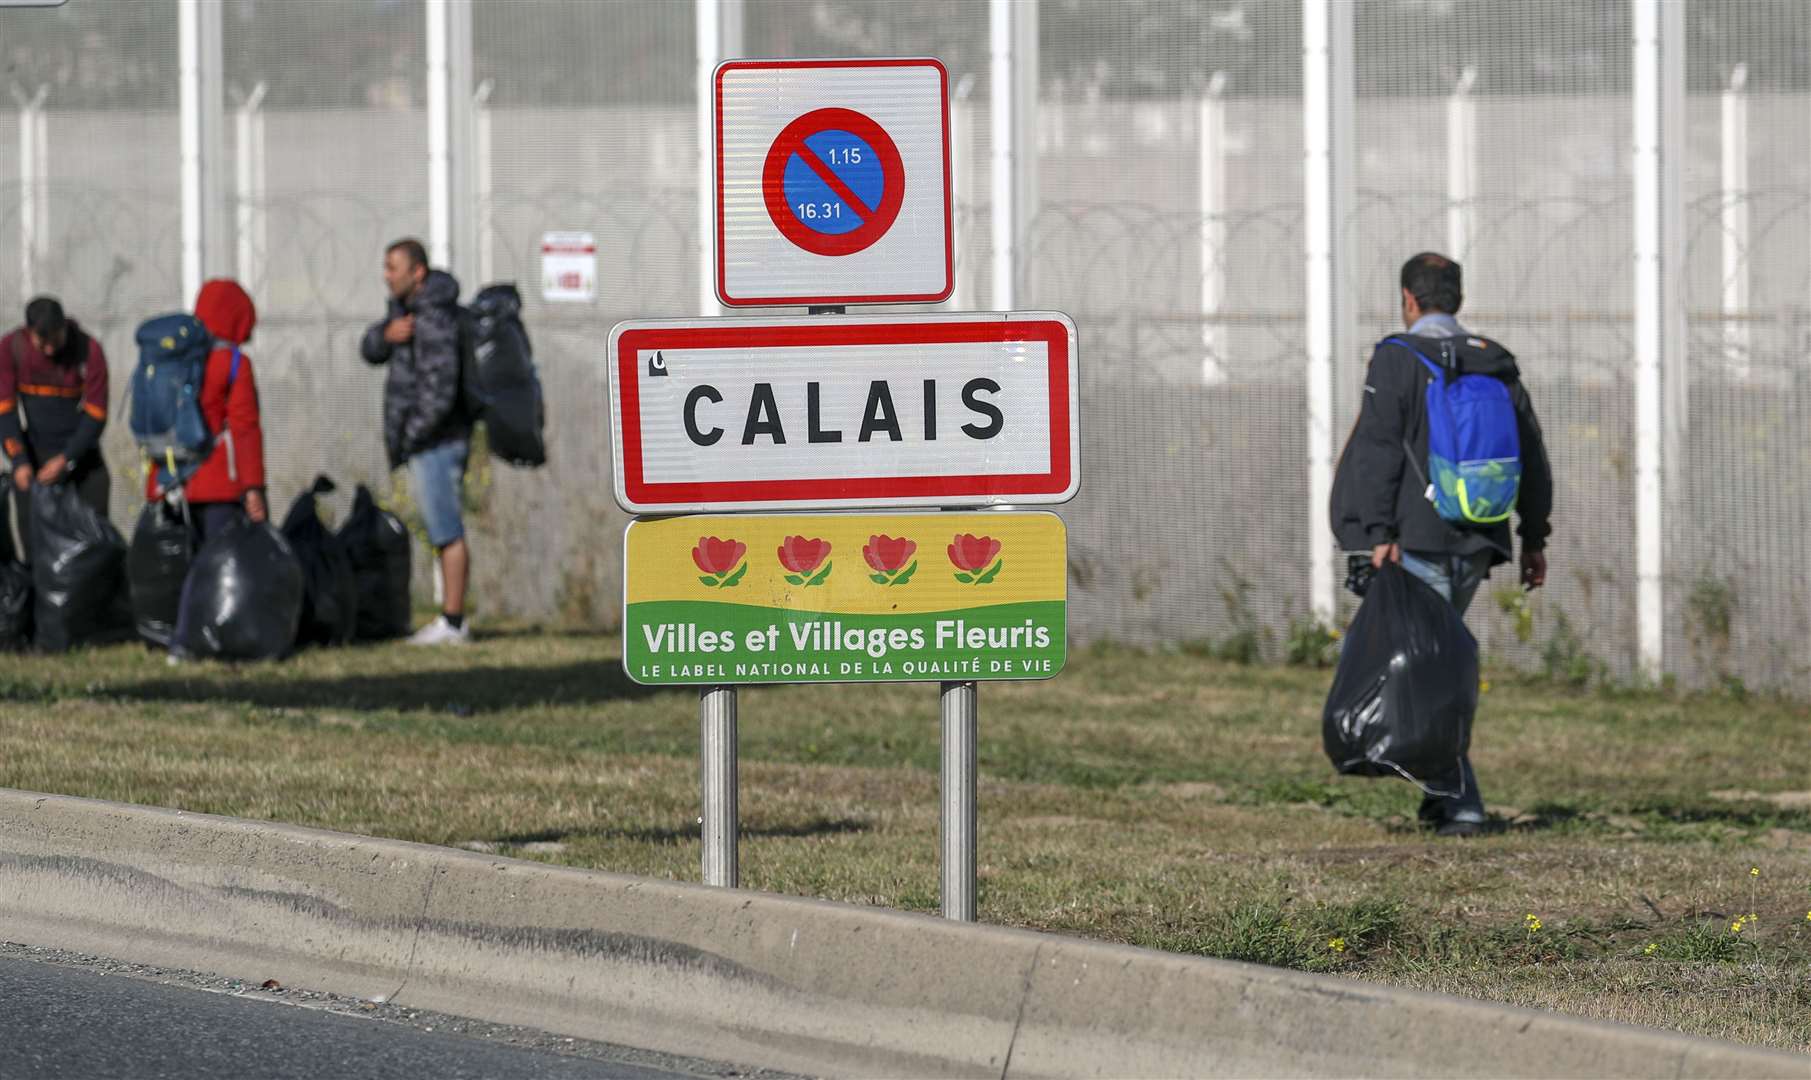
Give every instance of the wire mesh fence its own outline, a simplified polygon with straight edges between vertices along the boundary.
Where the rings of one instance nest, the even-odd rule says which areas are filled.
[[[1068,509],[1076,639],[1195,644],[1278,658],[1311,609],[1308,473],[1301,0],[1041,0],[1039,11],[1035,191],[1018,305],[1067,310],[1082,330],[1085,416],[1084,493]],[[1636,671],[1630,0],[1355,0],[1351,144],[1355,198],[1340,219],[1342,285],[1352,298],[1335,364],[1335,450],[1357,411],[1368,344],[1397,327],[1396,268],[1422,249],[1453,251],[1467,267],[1466,323],[1517,353],[1550,441],[1559,489],[1551,588],[1525,608],[1500,576],[1473,621],[1493,655],[1566,674]],[[602,345],[620,318],[695,314],[700,297],[695,4],[640,0],[473,0],[472,67],[480,151],[468,161],[478,249],[459,261],[468,294],[488,280],[520,281],[549,403],[550,466],[535,474],[483,467],[471,491],[477,601],[484,611],[610,627],[617,616],[622,515],[612,504]],[[1688,681],[1790,687],[1811,663],[1811,586],[1799,548],[1811,527],[1811,154],[1811,8],[1791,0],[1687,0],[1686,105],[1681,142],[1686,373],[1665,521],[1666,668]],[[426,0],[235,0],[222,6],[222,217],[232,233],[232,265],[261,306],[253,354],[263,391],[273,496],[280,507],[322,471],[409,503],[380,453],[380,377],[357,358],[357,334],[384,309],[379,263],[388,240],[429,230]],[[51,291],[100,336],[122,380],[138,320],[183,304],[176,0],[94,1],[0,16],[12,100],[0,114],[0,296]],[[989,4],[958,0],[744,0],[744,55],[937,55],[951,70],[958,259],[955,308],[993,303]],[[593,233],[599,253],[596,303],[545,303],[539,291],[541,234],[564,229]],[[132,517],[129,440],[116,422],[107,435],[121,524]]]

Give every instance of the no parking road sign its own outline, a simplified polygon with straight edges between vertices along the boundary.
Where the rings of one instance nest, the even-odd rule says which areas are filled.
[[[810,61],[729,61],[716,72],[716,268],[718,297],[729,306],[927,302],[946,300],[953,286],[953,257],[947,128],[947,71],[933,59]]]

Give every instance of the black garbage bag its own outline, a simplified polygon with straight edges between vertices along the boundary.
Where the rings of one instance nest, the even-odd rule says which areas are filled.
[[[35,485],[31,493],[32,571],[34,591],[34,630],[36,646],[47,652],[62,652],[79,646],[123,642],[132,636],[132,615],[125,576],[126,542],[106,517],[85,504],[71,484]]]
[[[367,486],[359,485],[351,512],[338,534],[353,571],[357,601],[354,638],[360,641],[380,641],[406,636],[411,632],[411,537],[402,520],[379,507]]]
[[[172,651],[184,657],[241,660],[279,659],[293,650],[303,602],[303,570],[290,546],[275,529],[242,519],[210,539],[196,555],[183,591],[181,609]]]
[[[1458,775],[1458,759],[1467,752],[1478,697],[1479,671],[1477,643],[1452,605],[1398,564],[1387,564],[1376,574],[1348,631],[1323,716],[1323,744],[1337,771],[1348,774],[1403,776],[1435,795],[1457,795],[1461,792],[1441,788]]]
[[[336,488],[327,476],[318,476],[310,489],[296,498],[280,529],[302,566],[304,590],[297,644],[343,645],[352,641],[357,625],[358,591],[353,567],[342,541],[321,522],[315,498]]]
[[[495,457],[513,465],[532,468],[546,464],[544,434],[545,412],[542,388],[534,362],[531,344],[520,316],[521,298],[514,284],[494,284],[481,289],[468,308],[472,323],[476,394],[467,398],[484,421],[490,451]]]
[[[33,589],[31,572],[25,565],[15,562],[0,563],[0,652],[15,652],[25,650],[31,643],[33,616]]]
[[[145,641],[167,648],[171,643],[180,609],[183,585],[194,556],[194,532],[179,510],[160,500],[146,505],[141,514],[128,550],[126,564],[134,621],[138,635]]]

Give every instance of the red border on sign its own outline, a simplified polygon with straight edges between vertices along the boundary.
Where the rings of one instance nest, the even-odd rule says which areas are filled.
[[[883,237],[895,222],[903,202],[905,180],[902,159],[893,140],[880,125],[861,112],[840,108],[823,108],[801,115],[783,129],[769,150],[763,169],[763,195],[770,218],[785,237],[806,252],[824,256],[843,256],[864,250]],[[851,210],[869,212],[860,227],[841,234],[818,233],[795,216],[784,189],[784,173],[794,153],[821,175]],[[830,129],[842,129],[865,141],[878,158],[882,173],[882,194],[879,206],[870,208],[830,172],[828,163],[811,164],[816,156],[805,141],[813,134]]]
[[[747,61],[726,61],[718,66],[713,80],[714,116],[715,251],[714,255],[717,298],[727,307],[917,303],[935,303],[947,300],[954,292],[954,254],[952,173],[949,116],[949,75],[943,64],[934,58],[901,58],[897,59],[844,59]],[[723,148],[723,76],[730,71],[818,68],[915,67],[929,66],[938,71],[943,122],[942,158],[945,253],[945,282],[940,292],[919,294],[841,295],[731,298],[727,295],[724,250],[725,197],[722,170]]]
[[[638,507],[686,506],[709,503],[728,508],[744,504],[833,500],[914,501],[984,496],[1019,497],[1060,495],[1072,485],[1072,432],[1070,423],[1069,342],[1067,325],[1054,319],[917,323],[874,323],[748,327],[665,327],[628,330],[617,341],[618,382],[624,497]],[[1050,449],[1049,469],[1041,474],[980,474],[919,477],[872,477],[678,483],[652,483],[645,481],[638,382],[643,354],[663,349],[739,348],[1011,342],[1039,342],[1047,345]]]

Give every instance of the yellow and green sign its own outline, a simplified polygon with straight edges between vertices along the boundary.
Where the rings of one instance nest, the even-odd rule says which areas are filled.
[[[1062,669],[1066,655],[1066,534],[1062,521],[1051,513],[708,515],[633,522],[626,531],[624,664],[634,681],[656,685],[825,682],[956,681],[1051,678]]]

